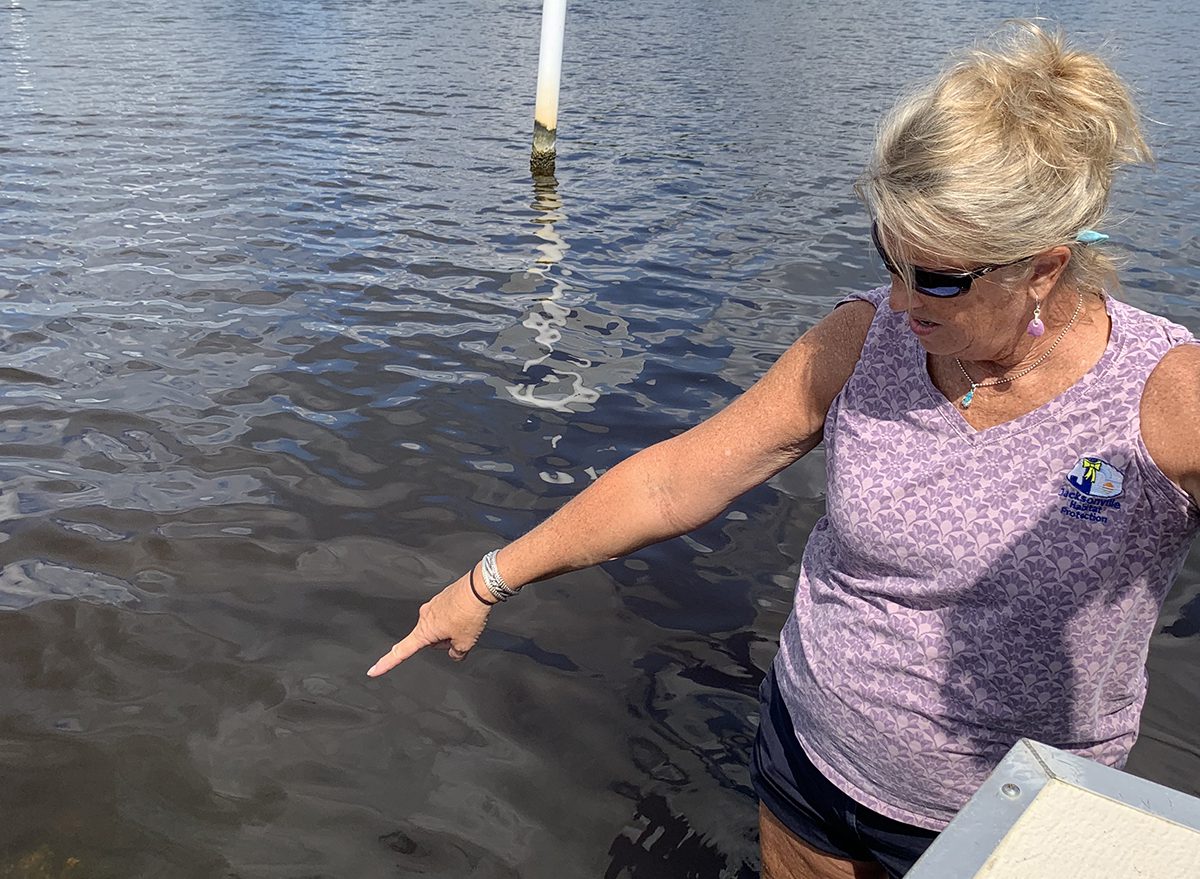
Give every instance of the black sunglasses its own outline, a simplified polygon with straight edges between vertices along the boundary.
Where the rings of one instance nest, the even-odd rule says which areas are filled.
[[[938,298],[951,298],[967,292],[974,280],[998,269],[1014,265],[1030,258],[1026,257],[1008,263],[988,265],[966,272],[939,272],[913,266],[912,270],[915,288],[923,294]],[[876,223],[872,223],[871,232],[873,242],[887,270],[894,275],[903,276],[903,272],[890,258],[882,244]]]

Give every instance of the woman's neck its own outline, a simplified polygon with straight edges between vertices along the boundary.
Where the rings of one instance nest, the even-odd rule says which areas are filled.
[[[1045,329],[1041,336],[1033,336],[1021,330],[1007,350],[1000,351],[991,357],[976,359],[958,358],[978,379],[1001,377],[1029,368],[1043,358],[1050,359],[1046,353],[1052,350],[1059,351],[1065,346],[1070,346],[1070,338],[1077,333],[1079,325],[1089,319],[1092,309],[1103,306],[1102,298],[1080,291],[1061,290],[1049,299],[1041,313]]]

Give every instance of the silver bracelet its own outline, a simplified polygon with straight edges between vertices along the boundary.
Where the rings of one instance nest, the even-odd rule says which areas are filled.
[[[498,570],[496,563],[496,558],[499,550],[493,550],[484,556],[481,563],[481,569],[485,586],[491,595],[499,601],[506,601],[517,594],[519,590],[514,590],[510,588]]]

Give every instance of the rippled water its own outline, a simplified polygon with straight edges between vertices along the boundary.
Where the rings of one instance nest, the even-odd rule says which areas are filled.
[[[692,536],[536,588],[500,612],[465,667],[423,656],[379,682],[362,675],[379,650],[407,630],[421,601],[499,541],[519,534],[620,458],[702,419],[748,384],[844,290],[879,280],[850,189],[878,116],[903,82],[1016,10],[994,3],[883,4],[574,2],[569,6],[558,180],[531,183],[527,170],[539,2],[12,1],[0,10],[0,737],[0,875],[115,877],[743,877],[756,873],[755,808],[746,775],[756,684],[773,654],[806,534],[822,509],[822,460],[816,453]],[[1110,39],[1117,64],[1140,89],[1161,163],[1125,179],[1114,238],[1131,256],[1126,298],[1200,330],[1195,47],[1200,29],[1190,5],[1064,3],[1063,22],[1093,40]],[[1150,658],[1153,683],[1133,770],[1197,793],[1200,764],[1200,558],[1193,557],[1166,607]]]

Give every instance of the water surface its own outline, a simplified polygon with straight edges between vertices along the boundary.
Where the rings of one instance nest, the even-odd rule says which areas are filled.
[[[994,3],[852,4],[573,1],[568,17],[558,179],[531,182],[527,168],[540,7],[536,2],[12,1],[0,11],[0,770],[0,866],[92,877],[743,877],[756,874],[755,807],[746,772],[757,683],[774,653],[806,535],[823,509],[823,461],[818,451],[693,535],[535,588],[495,614],[480,648],[462,668],[426,655],[377,682],[362,674],[381,649],[407,631],[421,602],[489,549],[524,531],[622,457],[702,420],[746,387],[843,292],[881,281],[851,187],[878,118],[902,84],[1019,9]],[[1181,2],[1060,5],[1063,22],[1110,52],[1140,92],[1160,164],[1122,182],[1113,242],[1131,257],[1125,298],[1200,331],[1195,12]],[[1151,690],[1133,771],[1200,793],[1200,558],[1192,558],[1167,604],[1150,654]]]

